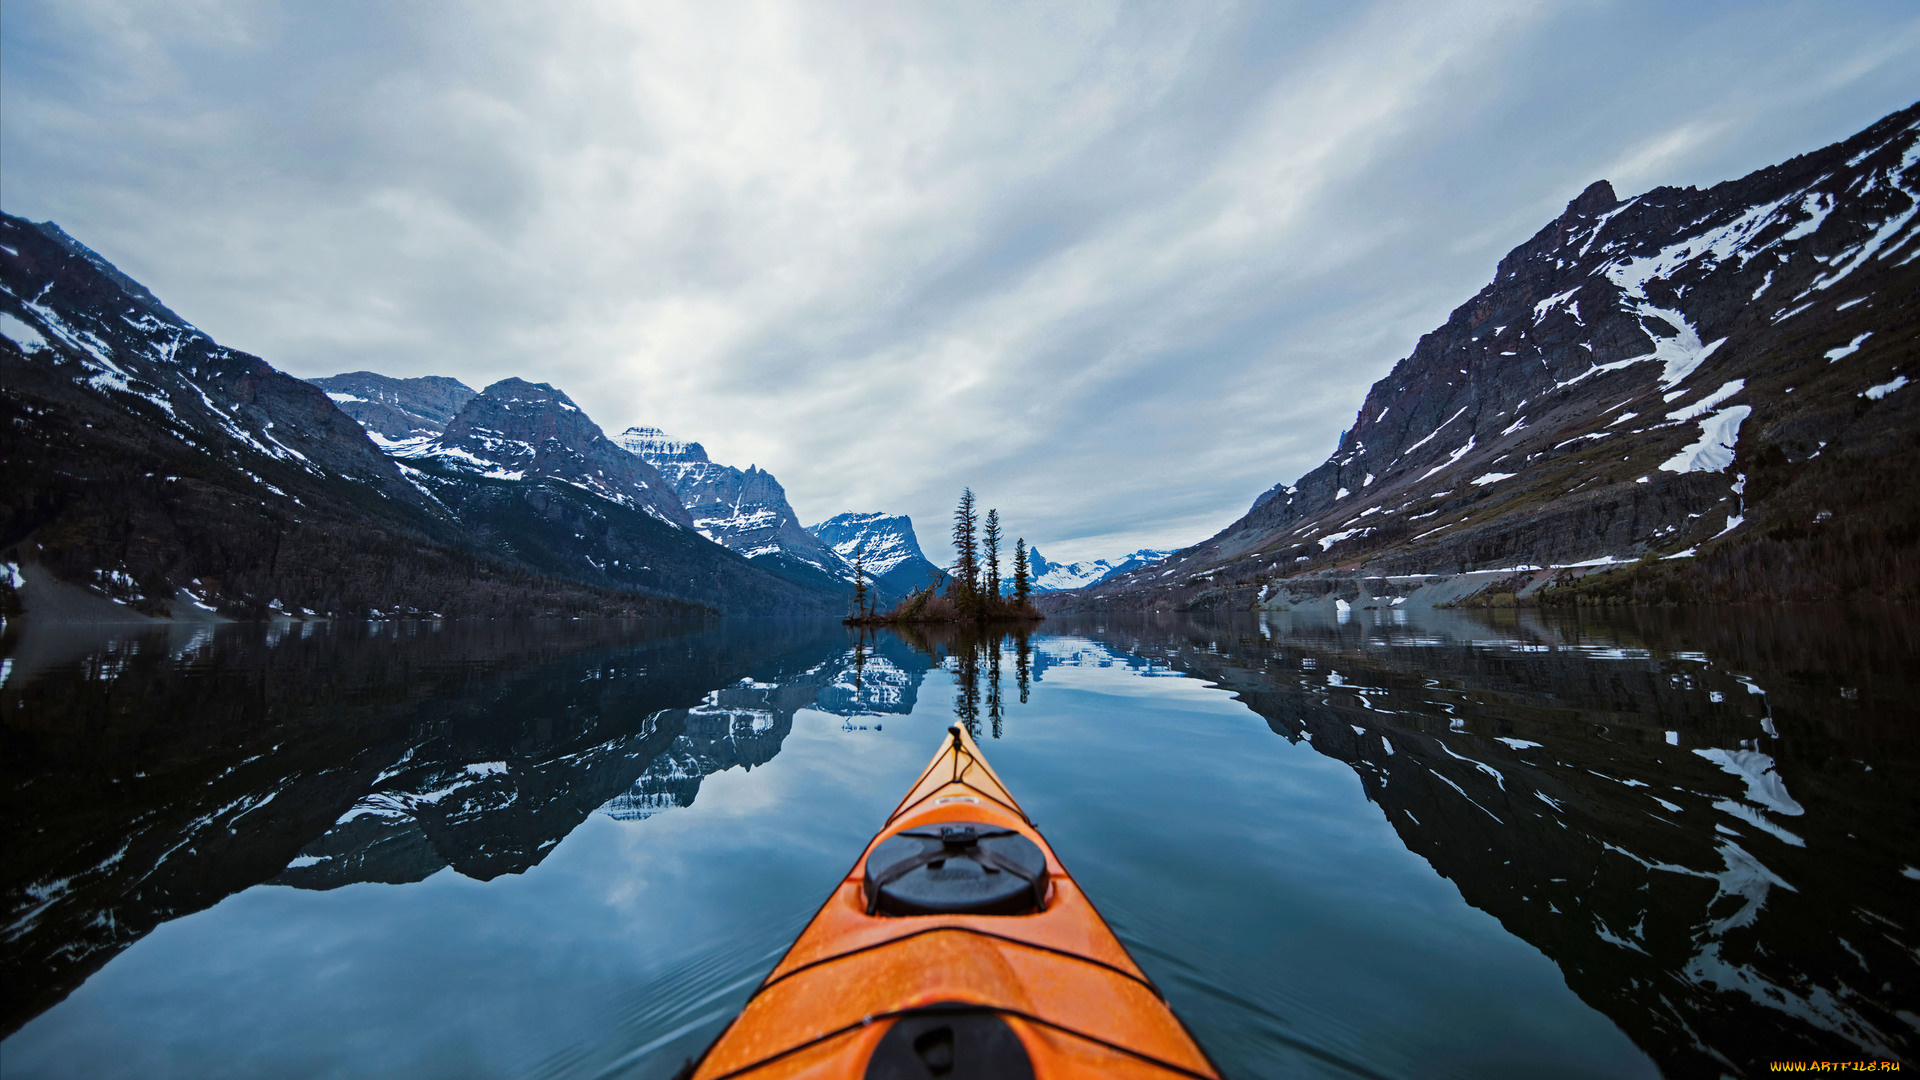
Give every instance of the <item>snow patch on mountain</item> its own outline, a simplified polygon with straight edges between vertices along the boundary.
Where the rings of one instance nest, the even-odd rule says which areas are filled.
[[[1750,406],[1741,405],[1719,411],[1701,421],[1701,438],[1658,466],[1662,470],[1679,473],[1724,471],[1732,463],[1741,423],[1753,412]]]

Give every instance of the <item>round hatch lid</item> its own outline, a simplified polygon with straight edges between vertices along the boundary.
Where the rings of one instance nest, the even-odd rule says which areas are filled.
[[[1015,831],[975,822],[947,822],[903,831],[881,841],[867,858],[864,886],[868,912],[892,915],[950,914],[1022,914],[1042,908],[1047,882],[1046,859],[1038,845]]]

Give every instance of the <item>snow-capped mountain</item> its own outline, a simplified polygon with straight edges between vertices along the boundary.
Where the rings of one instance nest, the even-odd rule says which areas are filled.
[[[1036,592],[1064,591],[1096,585],[1108,579],[1161,561],[1174,552],[1148,549],[1141,549],[1114,561],[1102,559],[1062,564],[1049,561],[1036,548],[1029,551],[1029,560],[1033,575],[1033,587]]]
[[[860,559],[866,573],[888,592],[902,595],[946,578],[943,570],[924,556],[909,516],[875,512],[867,513],[851,512],[837,515],[809,528],[810,532],[849,565]]]
[[[779,482],[770,474],[751,465],[746,471],[713,462],[700,443],[672,439],[656,427],[629,427],[616,438],[619,445],[657,470],[687,509],[694,527],[707,537],[751,559],[774,559],[809,568],[834,579],[851,580],[852,570],[801,526]]]
[[[379,445],[441,434],[454,416],[477,392],[456,379],[438,376],[398,379],[365,370],[311,380],[346,413],[362,425]]]
[[[563,394],[512,379],[466,401],[438,434],[400,441],[415,459],[391,457],[320,388],[215,342],[57,226],[0,215],[0,404],[1,536],[0,603],[59,610],[79,605],[100,618],[182,617],[617,614],[831,614],[844,608],[844,587],[771,573],[699,535],[669,487],[645,462],[612,444]],[[437,424],[420,394],[399,403]]]
[[[1660,557],[1697,559],[1665,573],[1694,575],[1702,596],[1831,596],[1920,585],[1892,551],[1912,545],[1919,410],[1914,323],[1920,273],[1920,104],[1839,143],[1706,190],[1659,188],[1621,201],[1605,181],[1594,182],[1555,220],[1501,261],[1494,279],[1374,385],[1331,458],[1293,483],[1276,485],[1222,533],[1159,566],[1114,577],[1093,592],[1096,603],[1240,604],[1268,580],[1319,569],[1379,574],[1573,566]]]
[[[683,527],[693,528],[693,520],[670,486],[650,464],[614,444],[590,418],[562,392],[549,385],[510,378],[494,383],[464,404],[438,436],[395,444],[388,448],[395,456],[414,460],[429,459],[449,470],[508,480],[550,478],[578,486],[598,496]]]

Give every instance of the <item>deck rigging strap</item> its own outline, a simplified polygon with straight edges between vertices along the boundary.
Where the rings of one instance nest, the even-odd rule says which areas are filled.
[[[960,727],[952,724],[949,728],[949,747],[952,752],[952,769],[947,783],[958,783],[994,804],[1014,813],[1029,825],[1033,824],[1031,818],[1016,804],[995,796],[965,779],[965,775],[976,765],[985,767],[979,758],[967,750],[961,740]],[[912,798],[913,793],[940,768],[946,753],[945,749],[923,771],[908,790],[908,794],[887,818],[889,824],[935,795],[938,788],[916,799]],[[968,761],[964,769],[960,762],[963,755]],[[1004,784],[995,784],[1004,791]]]
[[[767,979],[750,996],[749,1001],[779,983],[811,969],[918,937],[940,933],[961,933],[1008,943],[1074,960],[1105,969],[1138,984],[1153,994],[1160,1001],[1165,1002],[1165,996],[1150,979],[1109,962],[1074,951],[963,925],[942,925],[921,928],[842,952],[818,958]]]
[[[872,1014],[774,1053],[749,1064],[716,1076],[711,1080],[732,1080],[790,1056],[878,1022],[910,1015],[986,1013],[1023,1020],[1134,1058],[1177,1075],[1202,1080],[1218,1080],[1217,1075],[1194,1070],[1019,1009],[962,1004],[945,1004],[893,1010]]]

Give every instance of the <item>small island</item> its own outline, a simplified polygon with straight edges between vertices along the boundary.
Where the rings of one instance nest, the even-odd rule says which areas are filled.
[[[1031,572],[1024,537],[1015,539],[1011,578],[1002,580],[1000,569],[1002,532],[997,509],[988,509],[983,523],[977,516],[974,492],[966,488],[955,510],[953,540],[957,555],[951,573],[912,592],[890,610],[881,613],[872,606],[873,594],[867,583],[863,559],[856,560],[853,611],[843,622],[848,625],[863,626],[938,623],[974,623],[1035,622],[1045,617],[1031,601]]]

